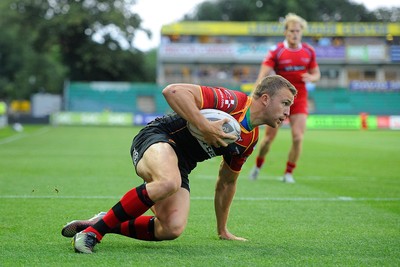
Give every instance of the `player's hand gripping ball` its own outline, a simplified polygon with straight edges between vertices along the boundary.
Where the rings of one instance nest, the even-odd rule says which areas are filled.
[[[229,119],[229,121],[223,124],[222,127],[224,132],[228,134],[236,136],[237,138],[236,140],[225,138],[227,139],[222,139],[228,144],[232,143],[238,140],[239,139],[241,132],[240,125],[237,120],[227,113],[216,109],[203,109],[199,111],[210,121],[216,121],[221,120],[227,118]],[[188,129],[193,136],[197,139],[204,142],[205,141],[201,133],[196,127],[189,123],[188,124]]]

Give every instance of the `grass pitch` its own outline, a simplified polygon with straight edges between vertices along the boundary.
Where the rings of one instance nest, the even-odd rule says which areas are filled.
[[[129,189],[142,183],[134,173],[129,154],[131,139],[140,128],[26,126],[24,132],[17,133],[8,128],[0,131],[0,266],[400,266],[400,131],[307,131],[303,154],[295,172],[296,184],[283,184],[279,179],[283,172],[290,143],[290,132],[286,129],[281,130],[267,159],[266,165],[257,181],[249,181],[247,176],[254,162],[255,153],[248,160],[239,179],[237,193],[233,202],[228,226],[231,232],[239,236],[248,238],[249,242],[222,241],[217,238],[213,202],[215,179],[220,159],[215,158],[200,164],[190,177],[191,185],[191,211],[187,228],[183,235],[175,241],[153,242],[139,241],[116,235],[107,235],[96,248],[96,253],[89,255],[75,254],[68,238],[61,237],[60,231],[65,223],[74,219],[86,219],[98,212],[108,210]]]

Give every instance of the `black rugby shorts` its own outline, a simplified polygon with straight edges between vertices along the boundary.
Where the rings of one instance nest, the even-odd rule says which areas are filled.
[[[132,145],[130,151],[132,159],[133,164],[136,170],[137,164],[140,160],[147,149],[152,145],[160,142],[169,143],[174,149],[178,157],[178,163],[181,176],[181,187],[187,189],[190,193],[190,188],[188,174],[191,170],[188,170],[179,163],[185,160],[180,154],[176,145],[171,139],[169,135],[156,127],[145,127],[133,138]]]

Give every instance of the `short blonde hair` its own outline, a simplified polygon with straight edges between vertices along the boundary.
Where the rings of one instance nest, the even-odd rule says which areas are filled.
[[[283,22],[286,30],[288,28],[288,24],[291,23],[296,22],[294,23],[299,23],[301,27],[303,30],[307,28],[307,21],[305,20],[301,17],[293,13],[288,13],[285,18]]]

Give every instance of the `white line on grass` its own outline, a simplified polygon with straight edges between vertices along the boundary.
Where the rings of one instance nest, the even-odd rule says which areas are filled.
[[[304,201],[328,201],[332,202],[347,201],[349,202],[354,201],[372,201],[379,202],[396,201],[400,201],[400,198],[392,198],[378,197],[374,198],[368,197],[362,197],[358,198],[342,196],[336,197],[235,197],[235,200],[248,201],[291,201],[295,202]],[[0,199],[118,199],[121,197],[113,196],[73,196],[51,195],[44,195],[40,196],[28,195],[0,195]],[[191,197],[191,200],[213,200],[213,197]]]
[[[359,178],[360,177],[350,176],[309,176],[301,175],[303,176],[298,176],[296,177],[300,179],[298,180],[327,180],[327,181],[332,178],[336,179],[345,180],[358,180]],[[198,179],[203,180],[216,180],[218,176],[214,175],[203,175],[195,174],[190,177],[190,180],[194,180]],[[263,175],[261,179],[259,180],[282,180],[283,176]],[[245,174],[241,174],[241,178],[238,179],[246,179]],[[370,180],[375,177],[368,177]]]
[[[29,134],[25,133],[21,133],[4,139],[2,140],[0,140],[0,145],[1,145],[22,139],[27,137],[38,136],[36,135],[41,135],[50,131],[50,128],[48,127],[43,127],[34,132]]]

